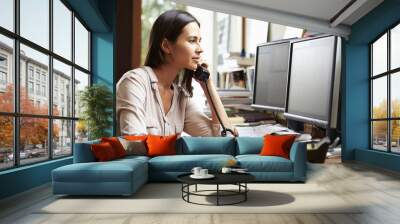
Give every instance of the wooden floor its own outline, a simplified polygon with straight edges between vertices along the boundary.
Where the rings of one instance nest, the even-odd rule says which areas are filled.
[[[190,223],[197,224],[215,224],[224,223],[233,224],[244,223],[249,224],[258,223],[302,223],[306,224],[319,223],[363,223],[396,224],[400,223],[400,174],[394,173],[357,163],[347,163],[343,164],[337,161],[324,164],[313,164],[309,167],[308,182],[316,183],[335,193],[346,201],[362,201],[368,205],[362,209],[362,213],[352,214],[233,214],[120,214],[37,214],[32,212],[37,208],[53,200],[49,184],[0,202],[0,223],[26,223],[30,224],[71,223],[82,223],[87,224],[92,223],[125,224],[133,223],[142,224],[168,224]]]

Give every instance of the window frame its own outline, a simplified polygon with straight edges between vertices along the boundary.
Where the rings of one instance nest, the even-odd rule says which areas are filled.
[[[13,112],[4,112],[0,111],[0,116],[8,117],[12,117],[13,121],[13,165],[9,167],[0,168],[0,172],[25,166],[27,166],[52,160],[73,156],[75,139],[75,130],[76,122],[80,118],[75,116],[75,107],[71,108],[71,115],[59,116],[53,115],[53,58],[71,67],[71,104],[74,105],[75,101],[75,90],[74,86],[75,78],[75,69],[76,69],[88,75],[89,81],[88,86],[91,86],[93,78],[91,68],[92,63],[91,56],[92,42],[91,44],[92,31],[80,16],[72,8],[65,0],[59,0],[67,9],[71,11],[71,17],[69,22],[71,23],[71,59],[67,59],[53,51],[53,31],[54,33],[53,25],[54,21],[53,16],[53,0],[48,0],[49,8],[49,45],[48,49],[27,39],[20,35],[20,0],[14,0],[13,3],[14,16],[13,21],[14,30],[12,31],[0,26],[0,34],[13,40],[12,69],[11,69],[14,80],[14,99]],[[46,115],[21,113],[20,108],[20,87],[21,83],[20,76],[20,45],[22,44],[49,57],[48,65],[47,78],[45,86],[45,94],[48,98],[48,111]],[[20,151],[20,118],[43,118],[47,119],[48,125],[47,145],[48,155],[38,162],[33,162],[21,164]],[[53,124],[58,120],[71,121],[71,139],[70,143],[71,153],[67,155],[57,156],[53,155],[54,149],[53,144]],[[75,63],[75,18],[79,21],[88,32],[88,70]],[[41,77],[43,70],[39,69],[39,80],[36,79],[37,68],[33,67],[33,79],[30,78],[29,69],[31,65],[27,64],[27,68],[26,81],[33,81],[34,89],[36,93],[35,85],[39,83],[42,88],[42,81]],[[39,98],[43,97],[40,90],[40,94],[36,94]]]
[[[369,48],[369,111],[369,149],[375,151],[384,152],[394,154],[400,154],[400,152],[396,152],[392,151],[392,125],[391,125],[393,121],[400,121],[400,117],[393,117],[391,109],[392,105],[391,92],[391,82],[392,76],[399,72],[400,72],[400,67],[395,68],[391,69],[391,31],[394,27],[400,26],[400,21],[397,22],[388,27],[384,32],[380,34],[368,44]],[[377,79],[382,77],[386,77],[387,97],[387,103],[386,108],[387,112],[385,118],[373,118],[373,81]],[[387,35],[387,53],[386,51],[387,58],[386,71],[375,75],[373,73],[373,44],[377,42],[382,36]],[[387,137],[386,140],[386,151],[374,148],[373,123],[377,121],[386,121],[386,133]]]

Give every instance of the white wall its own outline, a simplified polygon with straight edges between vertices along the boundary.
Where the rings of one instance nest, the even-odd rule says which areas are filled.
[[[268,22],[252,19],[247,18],[246,21],[246,53],[248,57],[250,53],[251,53],[255,55],[257,45],[264,43],[267,41],[268,28]]]

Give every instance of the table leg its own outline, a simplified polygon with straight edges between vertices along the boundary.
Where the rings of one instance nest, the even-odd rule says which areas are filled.
[[[247,185],[247,181],[245,184],[245,201],[247,201],[247,191],[248,193]]]
[[[190,184],[186,185],[188,186],[187,191],[188,191],[187,196],[187,201],[190,202],[189,198],[190,192]]]
[[[217,206],[219,206],[219,184],[217,184]]]
[[[181,189],[182,199],[184,199],[184,185],[182,182]]]

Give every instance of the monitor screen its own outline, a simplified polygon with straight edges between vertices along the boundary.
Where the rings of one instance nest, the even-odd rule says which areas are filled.
[[[290,42],[288,41],[281,41],[277,43],[270,43],[263,45],[257,47],[257,54],[253,101],[253,107],[261,108],[279,111],[284,111],[285,107],[286,94],[289,51]]]
[[[289,72],[288,92],[286,109],[287,117],[298,118],[297,120],[313,120],[315,124],[320,124],[325,127],[329,122],[331,110],[331,102],[336,65],[335,57],[336,49],[336,37],[332,36],[326,36],[317,38],[303,40],[291,43],[291,50]]]

